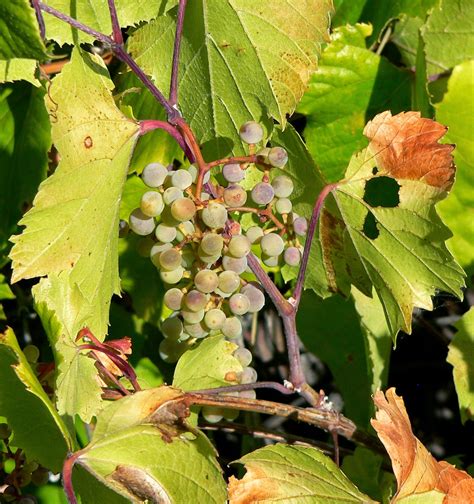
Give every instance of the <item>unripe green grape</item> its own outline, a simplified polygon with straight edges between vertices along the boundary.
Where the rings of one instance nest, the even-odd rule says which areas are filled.
[[[246,390],[239,392],[239,396],[242,398],[247,399],[256,399],[256,391],[254,390]]]
[[[240,277],[236,272],[232,271],[225,271],[220,273],[218,279],[218,288],[225,293],[233,293],[239,288],[240,284]]]
[[[211,265],[218,261],[221,256],[220,255],[220,254],[213,255],[209,255],[204,252],[201,247],[200,245],[197,252],[197,253],[200,260],[204,263],[208,265]]]
[[[47,484],[49,480],[49,471],[44,468],[40,467],[38,468],[32,472],[32,483],[37,486],[41,486]]]
[[[248,228],[246,232],[246,235],[252,244],[255,243],[259,243],[261,238],[265,235],[263,229],[257,226],[253,226],[249,228]]]
[[[159,353],[162,360],[168,363],[175,363],[186,349],[188,344],[184,343],[180,343],[174,340],[170,339],[165,339],[160,342],[159,348]]]
[[[274,178],[271,184],[274,190],[275,195],[279,198],[288,198],[293,191],[294,187],[292,180],[288,177],[284,175],[281,175]]]
[[[206,325],[209,329],[216,330],[221,328],[226,320],[226,316],[224,312],[217,308],[215,308],[210,310],[205,314],[204,321]]]
[[[183,309],[180,312],[180,314],[186,323],[190,324],[194,324],[200,322],[204,319],[204,315],[205,313],[203,309],[197,310],[199,311],[194,311]]]
[[[238,258],[233,257],[228,255],[224,255],[222,259],[222,265],[225,271],[232,271],[238,274],[241,274],[245,272],[248,266],[246,257]]]
[[[185,323],[185,333],[189,335],[190,337],[195,338],[203,338],[209,334],[209,332],[203,324],[202,322],[198,322],[193,324],[187,323]]]
[[[205,269],[200,271],[195,275],[194,282],[195,285],[198,290],[204,293],[210,293],[214,291],[218,287],[219,279],[216,273],[211,270]]]
[[[258,378],[257,373],[255,369],[251,367],[244,367],[240,377],[240,383],[243,384],[247,384],[254,383],[256,382]]]
[[[305,236],[307,232],[308,227],[307,220],[303,217],[297,217],[297,218],[293,220],[293,228],[295,232],[298,236]]]
[[[264,254],[263,253],[261,258],[263,263],[268,267],[276,267],[279,265],[280,257],[278,256],[269,256]]]
[[[252,189],[251,193],[251,197],[254,202],[258,205],[266,205],[271,202],[274,196],[274,191],[272,186],[268,183],[264,182],[260,182]]]
[[[196,260],[196,258],[195,253],[191,244],[185,244],[181,250],[182,254],[182,266],[186,269],[191,270],[193,267]]]
[[[179,169],[171,173],[170,177],[172,186],[178,187],[179,189],[184,190],[191,186],[193,181],[192,180],[192,174],[183,169]]]
[[[242,366],[243,367],[249,366],[252,361],[252,353],[246,348],[240,347],[234,351],[233,355],[239,362]]]
[[[175,311],[179,310],[182,306],[183,299],[184,295],[180,289],[176,288],[171,288],[165,292],[163,300],[165,305],[170,309]]]
[[[209,423],[216,423],[222,420],[224,413],[224,409],[222,408],[212,407],[208,406],[204,406],[201,411],[202,417]]]
[[[279,256],[283,252],[284,248],[284,242],[280,235],[273,233],[268,233],[261,239],[260,244],[261,249],[263,253],[268,256]]]
[[[198,168],[193,164],[189,166],[188,170],[192,177],[192,182],[195,183],[197,182],[198,174]],[[203,184],[205,184],[209,182],[211,173],[209,169],[204,175],[203,178]]]
[[[172,247],[171,243],[165,243],[157,242],[151,247],[149,255],[151,260],[155,267],[160,268],[161,266],[159,259],[162,252],[166,251],[171,249]]]
[[[251,283],[249,283],[242,288],[240,292],[246,296],[247,296],[250,302],[250,306],[249,311],[251,313],[255,313],[261,310],[265,304],[265,297],[263,293],[260,288]]]
[[[147,191],[142,195],[140,203],[140,208],[144,214],[150,217],[155,217],[161,214],[164,208],[164,204],[162,196],[159,192],[153,191]]]
[[[123,238],[127,236],[129,231],[129,227],[128,222],[122,219],[120,219],[119,224],[119,238]]]
[[[236,258],[241,258],[247,255],[250,251],[251,245],[250,241],[248,237],[244,235],[236,235],[232,236],[228,245],[228,250],[231,255]]]
[[[158,240],[166,243],[171,242],[176,239],[177,231],[175,227],[166,225],[167,224],[159,223],[155,230],[155,235]]]
[[[154,188],[161,186],[164,182],[169,173],[166,167],[159,163],[149,163],[144,169],[141,175],[143,182],[148,186]]]
[[[301,258],[301,254],[297,247],[288,247],[284,252],[284,260],[287,265],[292,266],[298,266],[300,262]]]
[[[184,194],[183,191],[176,187],[173,187],[173,186],[166,189],[163,194],[163,200],[166,205],[171,205],[173,201],[177,200],[178,199],[183,198]]]
[[[262,126],[258,123],[254,121],[250,121],[243,124],[240,128],[239,133],[242,140],[243,141],[248,144],[255,144],[261,142],[263,138],[264,132]]]
[[[210,228],[215,229],[220,229],[224,227],[227,220],[228,216],[226,208],[222,205],[218,203],[214,202],[210,202],[207,207],[202,210],[201,215],[204,224]]]
[[[28,362],[32,363],[36,363],[38,360],[40,353],[39,348],[34,345],[30,345],[32,344],[26,346],[23,350],[23,352]]]
[[[222,173],[225,180],[232,183],[236,183],[244,179],[245,175],[245,171],[241,169],[240,164],[226,164],[223,168]]]
[[[221,330],[223,335],[228,338],[234,338],[239,337],[242,333],[242,326],[240,320],[236,317],[228,317],[225,321],[223,325]]]
[[[0,438],[1,440],[5,440],[9,438],[11,434],[11,430],[7,423],[0,423]]]
[[[283,168],[288,161],[288,155],[286,150],[281,147],[274,147],[269,150],[268,157],[269,163],[273,166],[279,168]]]
[[[181,222],[189,220],[193,218],[196,213],[196,207],[193,201],[189,198],[179,198],[171,203],[171,214],[176,220]]]
[[[224,201],[226,205],[232,208],[236,208],[245,205],[247,198],[247,192],[240,185],[236,184],[231,184],[224,190],[223,195]]]
[[[220,255],[223,247],[223,236],[211,232],[204,235],[201,241],[200,246],[206,255]]]
[[[176,229],[177,229],[176,239],[180,241],[184,240],[187,236],[191,235],[195,232],[195,228],[193,223],[190,221],[185,221],[180,223]]]
[[[235,421],[237,417],[238,417],[240,412],[238,410],[224,409],[224,419],[229,422],[231,422]]]
[[[177,269],[169,271],[164,270],[160,270],[160,276],[163,282],[167,283],[168,284],[177,284],[183,277],[185,269],[181,266],[180,265]]]
[[[164,320],[161,325],[161,331],[165,338],[176,340],[180,337],[183,331],[183,324],[181,320],[176,316],[171,316]]]
[[[248,298],[243,294],[238,293],[231,296],[229,300],[229,308],[232,313],[236,315],[242,315],[246,314],[249,310],[250,306],[250,302]]]
[[[210,298],[205,294],[197,290],[193,289],[186,294],[184,298],[184,303],[187,309],[196,312],[204,309],[207,304]]]
[[[160,254],[159,259],[160,266],[164,269],[168,271],[176,270],[177,268],[181,266],[182,259],[181,254],[178,250],[172,248],[165,251]]]
[[[280,214],[287,214],[291,212],[292,208],[292,202],[287,198],[278,198],[275,204],[275,207],[276,211]]]
[[[150,234],[154,231],[155,227],[155,221],[153,217],[148,216],[144,214],[140,208],[137,208],[132,211],[129,217],[129,226],[132,231],[136,234],[142,236],[146,236]]]

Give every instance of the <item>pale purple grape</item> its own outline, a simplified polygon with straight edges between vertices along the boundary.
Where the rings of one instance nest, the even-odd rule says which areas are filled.
[[[221,330],[223,335],[228,338],[234,338],[239,337],[242,333],[242,326],[240,321],[237,317],[233,316],[234,317],[228,317],[225,321]]]
[[[251,192],[251,197],[254,202],[258,205],[266,205],[271,202],[274,196],[274,192],[273,188],[270,184],[265,182],[261,182],[254,187]]]
[[[205,313],[203,309],[196,311],[181,309],[180,314],[185,322],[189,324],[194,324],[198,323],[202,321]]]
[[[181,265],[182,259],[181,254],[177,249],[172,248],[162,252],[159,257],[159,263],[161,267],[165,270],[171,271],[176,269]]]
[[[252,361],[252,353],[246,348],[241,347],[237,349],[236,349],[233,355],[239,362],[244,368],[248,366],[249,366]]]
[[[249,283],[242,288],[240,292],[245,295],[249,298],[250,304],[249,313],[255,313],[261,310],[265,304],[265,297],[261,289],[253,283]]]
[[[205,234],[201,241],[200,246],[205,254],[210,255],[215,255],[220,256],[223,246],[224,242],[222,236],[216,233],[211,232]]]
[[[229,307],[231,312],[236,315],[244,315],[249,311],[250,307],[250,301],[244,294],[238,293],[231,296],[229,300]]]
[[[164,304],[170,309],[176,311],[181,309],[184,295],[180,289],[176,288],[168,289],[164,295]]]
[[[222,173],[225,180],[232,183],[237,183],[244,179],[245,175],[245,171],[241,169],[240,164],[226,164],[223,168]]]
[[[259,243],[261,238],[265,235],[263,229],[257,226],[253,226],[249,228],[248,228],[246,232],[246,235],[249,239],[252,244],[255,243]]]
[[[277,267],[279,264],[279,256],[269,256],[264,254],[263,253],[261,258],[263,263],[268,267]]]
[[[246,204],[247,198],[247,192],[240,185],[236,184],[231,184],[225,189],[223,195],[225,204],[232,208],[240,207]]]
[[[161,325],[161,331],[163,335],[167,338],[177,340],[181,335],[183,331],[183,324],[181,320],[176,316],[172,316],[164,320]]]
[[[240,376],[240,383],[243,384],[247,384],[254,383],[256,382],[258,378],[257,373],[255,369],[251,367],[245,367],[242,372]]]
[[[159,163],[149,163],[144,169],[141,175],[143,182],[149,187],[156,188],[162,185],[169,173],[166,167]]]
[[[187,293],[184,297],[184,303],[187,308],[192,311],[195,312],[205,308],[210,298],[205,294],[197,290],[193,289]]]
[[[153,244],[149,252],[149,255],[152,262],[157,268],[161,267],[159,260],[161,253],[172,248],[172,244],[170,243],[166,243],[156,242],[158,243]]]
[[[247,268],[247,257],[237,258],[228,255],[224,255],[222,259],[222,265],[225,271],[230,271],[228,270],[238,273],[236,274],[241,274],[245,272]]]
[[[263,253],[268,256],[279,256],[283,252],[284,248],[284,242],[280,235],[273,233],[268,233],[261,239],[260,244],[261,249]]]
[[[274,147],[269,150],[268,157],[269,163],[273,166],[279,168],[283,168],[286,164],[288,160],[288,155],[286,150],[281,147]]]
[[[209,334],[209,332],[201,321],[193,324],[187,323],[184,324],[184,329],[185,333],[194,338],[203,338]]]
[[[155,221],[153,217],[148,216],[144,214],[140,208],[136,208],[136,209],[132,211],[129,217],[129,226],[132,231],[136,234],[142,236],[146,236],[150,234],[154,231],[155,227]]]
[[[171,172],[170,178],[172,186],[176,187],[179,189],[184,190],[191,186],[192,182],[193,182],[192,178],[192,174],[187,170],[181,169],[176,170],[178,171]]]
[[[298,248],[294,247],[288,247],[284,252],[284,260],[287,265],[292,266],[298,266],[300,262],[301,258],[301,254]]]
[[[273,179],[271,184],[274,190],[275,194],[278,198],[288,198],[293,191],[294,187],[292,180],[288,177],[284,175],[279,175]]]
[[[194,282],[195,285],[198,290],[204,293],[210,293],[215,290],[218,286],[219,280],[218,276],[215,272],[211,270],[206,269],[200,271],[195,275]]]
[[[307,232],[308,226],[307,220],[303,217],[297,217],[293,222],[293,228],[295,232],[298,236],[305,236]]]
[[[264,132],[262,126],[258,123],[254,121],[249,121],[242,125],[239,130],[240,136],[243,141],[248,144],[254,144],[258,143],[262,141]]]
[[[275,208],[278,213],[281,214],[288,214],[291,212],[292,208],[292,202],[287,198],[278,198],[275,204]]]

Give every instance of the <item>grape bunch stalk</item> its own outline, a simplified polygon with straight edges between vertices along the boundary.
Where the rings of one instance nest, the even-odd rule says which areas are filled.
[[[238,338],[242,333],[242,316],[259,312],[265,304],[265,293],[249,268],[247,259],[250,253],[257,254],[269,269],[284,263],[290,266],[299,266],[303,248],[299,240],[307,232],[307,220],[292,211],[291,195],[294,189],[292,180],[288,176],[274,173],[276,168],[283,170],[288,160],[288,153],[279,146],[258,148],[264,137],[264,129],[257,122],[249,121],[240,128],[241,139],[248,145],[249,155],[242,158],[230,158],[212,163],[200,182],[198,169],[193,163],[185,168],[174,169],[155,162],[147,165],[140,176],[147,188],[141,197],[140,206],[130,213],[127,227],[134,233],[144,238],[139,247],[158,269],[166,288],[164,303],[169,312],[160,327],[165,338],[160,345],[160,355],[166,362],[175,362],[195,340],[220,333],[228,339]],[[249,171],[257,181],[248,191],[244,186]],[[252,218],[242,223],[242,216],[247,214]],[[122,222],[122,234],[127,226]]]

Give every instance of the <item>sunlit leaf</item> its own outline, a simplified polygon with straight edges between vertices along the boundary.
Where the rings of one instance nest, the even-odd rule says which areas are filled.
[[[32,84],[37,87],[40,86],[40,82],[36,77],[37,62],[35,60],[29,59],[14,58],[9,60],[0,60],[0,83],[6,83],[24,80]]]

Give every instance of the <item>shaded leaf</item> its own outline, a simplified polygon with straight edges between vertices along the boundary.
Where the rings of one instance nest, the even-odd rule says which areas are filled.
[[[358,490],[346,477],[334,463],[331,459],[315,448],[278,444],[259,449],[242,457],[238,462],[245,464],[246,472],[245,476],[239,480],[231,476],[229,482],[229,504],[275,503],[280,502],[290,502],[296,504],[301,504],[309,502],[316,504],[330,502],[335,504],[339,503],[354,502],[370,503],[375,502]]]
[[[55,472],[59,472],[68,451],[72,449],[74,443],[63,421],[54,408],[49,398],[43,389],[26,358],[23,354],[12,330],[8,328],[5,333],[0,334],[0,389],[0,413],[5,416],[14,433],[13,444],[24,450],[29,460],[34,460]]]
[[[348,24],[353,24],[357,22],[365,6],[366,0],[334,0],[335,13],[332,20],[332,27]]]
[[[15,298],[15,296],[7,282],[4,275],[0,273],[0,301],[3,300],[10,300]],[[6,317],[2,306],[0,302],[0,320],[6,320]]]
[[[410,333],[413,307],[432,309],[432,297],[438,289],[461,297],[464,273],[451,256],[443,242],[451,235],[434,211],[434,204],[445,197],[453,182],[455,169],[451,157],[452,146],[436,142],[445,134],[445,128],[434,121],[422,118],[414,111],[393,116],[387,112],[377,116],[367,124],[364,133],[371,141],[366,149],[352,158],[343,181],[339,183],[328,198],[320,220],[319,231],[327,282],[332,290],[348,294],[351,283],[369,297],[374,286],[383,306],[390,331],[394,337],[400,328]],[[310,269],[306,285],[320,289],[320,279]]]
[[[219,387],[238,384],[237,373],[241,372],[243,368],[239,361],[232,354],[238,348],[237,345],[226,340],[220,335],[205,338],[194,347],[188,350],[182,355],[177,364],[174,372],[173,385],[187,391]]]
[[[9,0],[0,2],[0,60],[8,60],[14,58],[26,58],[39,60],[44,59],[46,55],[44,45],[40,37],[38,25],[36,18],[35,13],[28,0]]]
[[[470,60],[455,67],[448,82],[448,90],[440,103],[436,105],[436,116],[438,121],[448,126],[448,131],[443,141],[457,144],[453,155],[457,166],[455,185],[449,197],[438,206],[439,213],[453,233],[453,237],[446,243],[458,261],[470,274],[474,269],[474,244],[472,238],[474,234],[474,220],[469,209],[474,207],[474,141],[472,135],[472,112],[474,108],[474,97],[472,91],[474,84],[474,60]]]
[[[398,489],[392,503],[399,502],[405,497],[433,490],[437,490],[445,494],[444,503],[463,503],[467,504],[474,499],[474,480],[467,473],[456,468],[445,461],[437,462],[424,446],[413,434],[409,418],[402,398],[396,395],[395,388],[390,388],[385,395],[379,390],[374,397],[374,402],[378,409],[375,418],[371,423],[385,447],[391,459],[393,468],[397,481]]]
[[[180,93],[179,100],[180,109],[204,148],[205,155],[217,157],[245,152],[238,133],[239,126],[250,119],[265,122],[270,129],[269,116],[276,118],[283,126],[286,122],[286,115],[293,112],[305,89],[311,74],[315,69],[321,43],[327,39],[331,2],[327,0],[313,0],[291,4],[284,0],[271,0],[265,3],[236,0],[225,2],[218,0],[201,0],[188,3],[181,49],[179,84]],[[161,90],[169,87],[175,26],[175,20],[168,16],[163,16],[136,31],[129,40],[129,49],[146,73],[152,76]]]
[[[327,179],[332,182],[341,178],[353,153],[367,146],[367,141],[362,134],[366,122],[379,112],[389,109],[394,113],[409,109],[411,101],[411,74],[395,67],[384,58],[366,48],[366,38],[371,35],[372,29],[369,25],[358,24],[338,28],[331,34],[331,42],[322,53],[318,69],[311,78],[309,86],[297,110],[307,116],[307,122],[304,133],[309,151]]]
[[[447,360],[453,367],[453,377],[458,399],[462,422],[474,419],[474,319],[474,308],[471,308],[460,320],[455,326],[458,330],[449,346],[449,350]]]

